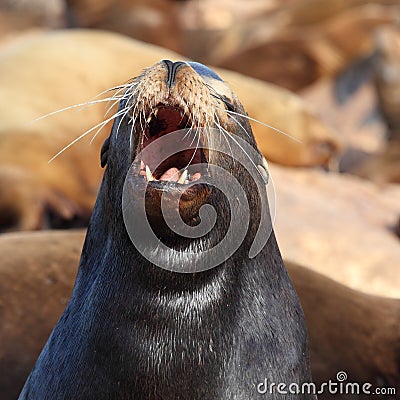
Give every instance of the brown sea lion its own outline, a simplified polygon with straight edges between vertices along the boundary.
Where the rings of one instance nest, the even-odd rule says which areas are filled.
[[[295,94],[283,88],[248,77],[243,79],[242,75],[224,70],[216,69],[235,90],[242,99],[250,116],[283,132],[277,132],[273,129],[253,121],[252,126],[258,146],[268,160],[282,165],[310,167],[315,166],[327,166],[339,156],[342,146],[335,129],[331,128],[321,120],[315,109]],[[286,117],[289,109],[291,118]]]
[[[73,283],[76,273],[76,268],[83,243],[84,233],[80,231],[44,231],[35,233],[4,234],[0,236],[0,251],[1,255],[0,278],[0,359],[0,391],[2,400],[13,400],[17,397],[27,376],[50,333],[66,305],[72,291]]]
[[[8,48],[2,55],[0,62],[0,101],[10,106],[1,107],[0,142],[0,175],[2,179],[0,199],[1,219],[6,221],[0,230],[16,230],[37,229],[48,225],[53,226],[51,219],[54,215],[65,224],[78,220],[85,224],[91,212],[101,175],[97,161],[101,142],[96,142],[89,147],[89,138],[79,145],[71,147],[65,157],[61,156],[49,164],[51,157],[80,134],[104,120],[105,107],[102,103],[89,107],[81,112],[65,112],[34,122],[39,117],[59,109],[91,100],[102,91],[126,81],[132,71],[139,70],[163,56],[169,56],[173,54],[109,33],[75,31],[49,33]],[[131,54],[130,61],[123,64],[126,68],[121,68],[120,56]]]
[[[347,382],[371,383],[371,393],[378,387],[395,388],[396,392],[384,397],[396,399],[396,394],[400,389],[400,337],[398,328],[400,323],[400,300],[369,295],[353,290],[330,279],[318,273],[289,262],[285,262],[292,280],[300,297],[302,305],[305,311],[310,340],[312,370],[314,381],[319,385],[330,380],[335,380],[338,372],[343,371],[347,374]],[[347,394],[330,396],[326,393],[318,398],[371,399],[371,394],[351,395]]]
[[[252,21],[243,23],[238,22],[226,31],[224,39],[214,45],[212,54],[204,55],[203,60],[211,64],[237,71],[256,78],[277,84],[295,91],[301,90],[323,77],[333,77],[349,64],[373,50],[373,34],[375,29],[386,24],[395,23],[400,11],[395,1],[377,2],[373,5],[366,1],[342,2],[344,1],[327,2],[323,0],[310,0],[284,7],[275,12],[259,16]]]
[[[355,168],[350,171],[360,176],[382,184],[390,182],[395,183],[400,183],[400,119],[399,114],[400,100],[398,94],[400,90],[400,29],[395,26],[389,26],[378,30],[376,37],[376,43],[374,63],[375,69],[375,79],[374,81],[377,93],[379,108],[384,118],[387,131],[387,141],[383,150],[373,155]]]
[[[1,219],[5,221],[0,230],[14,230],[39,229],[45,226],[66,226],[86,223],[92,209],[101,174],[97,161],[101,140],[95,140],[92,146],[87,145],[97,128],[79,143],[75,144],[49,164],[50,159],[82,133],[106,120],[104,103],[95,104],[79,112],[67,111],[33,122],[37,118],[60,109],[93,100],[100,100],[111,93],[95,98],[101,92],[125,82],[144,68],[162,58],[177,58],[174,53],[110,33],[78,30],[49,33],[8,48],[0,58],[0,102],[7,105],[0,108],[0,209]],[[260,147],[266,156],[275,161],[293,165],[324,165],[337,153],[338,145],[333,133],[322,124],[299,99],[275,87],[232,73],[221,71],[224,77],[235,89],[244,102],[252,117],[276,127],[296,137],[301,143],[287,138],[258,123],[253,124],[255,134]],[[128,61],[120,63],[122,57]],[[290,109],[292,117],[287,118]]]
[[[277,207],[276,212],[275,229],[282,253],[285,258],[295,261],[355,289],[372,294],[395,297],[400,297],[400,276],[397,272],[400,258],[400,248],[397,237],[393,234],[393,228],[399,215],[400,189],[398,185],[380,186],[355,176],[312,170],[306,170],[282,167],[271,164],[269,170],[275,183],[276,201]]]
[[[150,43],[164,47],[174,51],[182,52],[183,48],[182,44],[183,38],[181,26],[179,22],[179,2],[171,0],[149,0],[145,1],[137,0],[121,0],[117,1],[107,0],[66,0],[66,11],[69,19],[70,25],[74,27],[102,29],[120,33],[145,42]]]
[[[72,290],[85,234],[85,230],[75,231],[50,231],[30,233],[7,234],[0,237],[0,252],[2,256],[0,263],[0,315],[2,323],[0,327],[0,390],[3,400],[15,400],[54,324],[61,314]],[[356,291],[292,262],[284,261],[297,291],[305,313],[310,339],[311,363],[313,378],[316,383],[326,382],[342,370],[347,372],[349,381],[368,381],[382,385],[395,385],[399,380],[398,357],[400,340],[397,328],[400,316],[400,301],[366,294]]]

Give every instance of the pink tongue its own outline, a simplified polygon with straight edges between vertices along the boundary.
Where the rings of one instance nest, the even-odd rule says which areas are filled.
[[[177,182],[181,175],[178,169],[174,167],[172,168],[170,168],[165,172],[163,174],[160,178],[159,180],[168,181],[172,181]]]

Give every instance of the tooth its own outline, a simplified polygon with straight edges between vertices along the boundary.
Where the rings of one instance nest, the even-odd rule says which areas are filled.
[[[159,109],[158,111],[158,107],[154,112],[154,114],[157,118],[158,113]]]
[[[268,166],[268,165],[265,159],[263,157],[262,165],[257,165],[257,167],[261,175],[262,176],[265,183],[266,184],[268,184],[269,179]]]
[[[149,180],[149,182],[154,180],[154,177],[153,177],[149,167],[148,166],[147,164],[146,167],[146,177],[148,182]]]
[[[188,170],[187,169],[185,170],[184,171],[181,176],[177,182],[177,183],[182,184],[184,184],[188,174]]]
[[[152,114],[151,113],[147,120],[148,125],[150,123],[152,118]]]
[[[262,161],[262,163],[266,171],[270,170],[269,169],[268,163],[267,162],[265,158],[263,156]]]

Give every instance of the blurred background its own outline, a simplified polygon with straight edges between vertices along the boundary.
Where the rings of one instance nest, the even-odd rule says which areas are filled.
[[[36,257],[53,260],[51,273],[42,276],[43,285],[66,283],[57,312],[61,312],[72,286],[73,278],[54,279],[54,265],[63,264],[56,256],[67,252],[73,256],[70,262],[76,268],[84,233],[79,233],[70,248],[52,229],[86,228],[102,174],[99,164],[99,150],[110,129],[109,123],[91,145],[85,140],[74,145],[50,165],[47,160],[86,130],[102,121],[105,107],[58,114],[32,123],[35,118],[68,106],[93,99],[98,93],[137,75],[144,68],[163,58],[189,58],[214,67],[239,96],[250,116],[299,139],[300,143],[260,124],[252,124],[259,147],[269,162],[276,199],[275,230],[284,259],[318,272],[358,292],[344,292],[340,312],[345,311],[348,297],[362,298],[348,320],[371,320],[382,311],[382,303],[388,311],[377,326],[391,325],[374,343],[361,347],[360,354],[369,346],[374,349],[385,342],[395,358],[387,332],[394,336],[400,313],[399,299],[392,302],[372,297],[365,303],[362,293],[400,299],[400,0],[390,0],[51,0],[0,0],[0,255],[0,278],[11,284],[0,287],[0,315],[10,286],[20,279],[8,272]],[[394,366],[388,373],[381,367],[372,377],[397,377]],[[28,231],[46,231],[39,241],[31,241]],[[30,362],[34,360],[47,331],[41,335]],[[28,256],[15,250],[18,243],[24,243]],[[370,304],[376,304],[376,314],[366,317]],[[330,341],[323,352],[337,352]],[[327,297],[337,290],[326,283]],[[54,316],[46,321],[48,331],[55,321]],[[373,337],[374,327],[365,329],[368,337]],[[7,360],[0,348],[0,360],[7,365]],[[18,289],[16,296],[25,296],[25,290]],[[322,377],[331,376],[337,365]],[[20,374],[18,384],[26,377]]]

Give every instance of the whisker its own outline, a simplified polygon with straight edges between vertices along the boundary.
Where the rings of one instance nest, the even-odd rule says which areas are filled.
[[[116,139],[118,136],[119,130],[121,126],[122,122],[128,113],[130,109],[130,106],[128,105],[122,109],[123,113],[119,115],[122,115],[118,124],[116,132]]]
[[[90,144],[92,144],[95,139],[100,132],[109,121],[109,120],[104,121],[106,122],[101,123],[101,125],[94,135],[93,136],[90,141]],[[117,129],[117,133],[118,133],[121,123],[124,118],[129,110],[129,107],[126,107],[122,110],[127,110],[124,114],[120,121]],[[116,113],[111,119],[115,118],[122,114]]]
[[[248,137],[250,137],[250,134],[249,133],[237,119],[231,115],[227,115],[231,118],[236,122]]]
[[[68,149],[77,142],[83,138],[89,133],[100,126],[104,127],[108,122],[120,115],[122,115],[120,114],[126,110],[124,109],[123,109],[111,117],[104,121],[98,124],[86,131],[75,139],[62,149],[47,162],[50,163],[56,158]]]
[[[193,132],[193,138],[189,146],[190,147],[191,147],[196,138],[196,131],[193,130],[194,126],[192,125],[189,130],[185,135],[184,138],[187,136],[189,137],[191,132],[192,134]]]
[[[46,118],[57,114],[68,110],[80,107],[91,106],[96,104],[113,100],[113,98],[104,98],[106,99],[95,100],[77,104],[60,109],[47,114],[41,116],[32,120],[27,124],[31,124],[39,121]]]
[[[137,92],[137,88],[129,93],[129,89],[133,89],[136,84],[132,84],[124,86],[120,89],[111,97],[115,99],[115,101],[108,108],[104,116],[105,118],[111,110],[117,103],[123,99],[129,94],[129,96],[127,97],[127,101],[133,97],[136,93]],[[126,90],[122,96],[122,97],[117,95],[124,89]],[[125,88],[127,87],[128,89]]]
[[[104,118],[107,117],[107,116],[110,112],[123,98],[116,98],[118,99],[114,99],[113,103],[108,107],[104,115]],[[111,101],[110,99],[109,103]]]
[[[135,83],[127,83],[119,85],[109,88],[101,92],[94,97],[94,99],[95,99],[100,96],[109,92],[119,89],[119,91],[124,90],[122,89],[127,88],[131,86],[137,84]]]
[[[228,139],[227,138],[224,132],[225,131],[230,136],[228,132],[224,129],[220,123],[218,116],[215,113],[215,115],[214,121],[216,125],[219,129],[220,133],[224,138],[228,145],[231,153],[231,156],[234,160],[233,152]],[[215,120],[216,117],[217,120]]]
[[[227,131],[220,125],[216,123],[222,130],[226,132],[230,139],[232,139],[240,148],[247,157],[251,163],[255,168],[255,169],[260,175],[263,178],[261,173],[257,167],[255,163],[245,150],[238,141],[234,138],[232,134],[231,134]]]
[[[217,107],[220,110],[228,114],[228,115],[231,114],[237,115],[252,121],[260,124],[273,130],[286,136],[291,139],[300,143],[302,143],[302,141],[301,140],[290,135],[283,131],[268,124],[262,122],[258,120],[247,115],[242,114],[232,111],[224,109]]]
[[[197,141],[196,148],[194,149],[193,154],[189,162],[186,164],[185,169],[187,169],[192,162],[199,147],[200,141],[200,136],[201,135],[197,134]],[[191,148],[192,145],[194,140],[193,139],[189,147]],[[195,139],[196,135],[194,135],[194,137]]]

